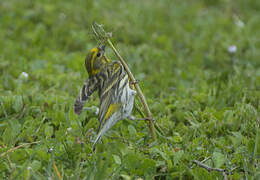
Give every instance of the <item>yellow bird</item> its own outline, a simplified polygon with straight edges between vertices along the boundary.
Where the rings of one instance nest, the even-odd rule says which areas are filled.
[[[75,102],[74,107],[75,113],[80,114],[82,110],[85,103],[94,91],[98,90],[99,98],[100,96],[99,115],[98,114],[99,123],[98,134],[91,149],[94,149],[96,144],[102,137],[105,133],[108,130],[117,122],[122,119],[128,118],[131,114],[134,102],[134,98],[136,94],[136,91],[130,88],[129,79],[127,74],[125,70],[120,61],[114,61],[112,62],[104,56],[105,52],[105,45],[92,49],[88,54],[85,60],[85,66],[88,73],[89,77],[81,89],[78,97]]]

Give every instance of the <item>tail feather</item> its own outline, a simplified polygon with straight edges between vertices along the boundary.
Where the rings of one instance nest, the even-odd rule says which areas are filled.
[[[121,119],[121,116],[119,112],[115,112],[114,114],[109,117],[109,118],[105,120],[104,124],[99,131],[97,136],[92,147],[93,152],[94,150],[96,145],[103,136],[117,121]]]
[[[93,150],[91,151],[95,151],[95,147],[98,142],[101,138],[101,136],[102,138],[101,133],[99,133],[94,142],[91,149]]]

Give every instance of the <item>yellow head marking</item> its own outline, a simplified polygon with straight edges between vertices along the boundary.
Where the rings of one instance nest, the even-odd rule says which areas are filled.
[[[98,52],[98,48],[94,47],[96,48],[91,49],[91,52],[96,52],[97,53]]]
[[[91,51],[91,53],[93,53],[91,61],[91,74],[95,75],[97,73],[99,72],[97,72],[95,73],[94,66],[94,62],[97,54],[99,50],[97,49],[99,48],[93,48]]]
[[[93,76],[99,73],[104,66],[104,65],[108,63],[108,60],[106,60],[105,55],[105,47],[103,46],[99,47],[97,47],[90,50],[90,51],[86,57],[85,61],[85,65],[88,72],[89,76]]]

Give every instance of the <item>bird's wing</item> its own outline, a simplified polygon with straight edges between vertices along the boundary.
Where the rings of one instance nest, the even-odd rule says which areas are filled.
[[[94,91],[97,90],[98,85],[98,81],[96,77],[94,76],[90,78],[86,81],[81,89],[79,94],[74,104],[74,111],[76,114],[80,114],[82,111],[83,107],[85,103]]]
[[[99,131],[105,123],[107,119],[115,112],[120,108],[121,104],[119,101],[118,92],[118,84],[120,83],[121,73],[121,65],[116,63],[112,63],[106,70],[107,71],[102,71],[106,74],[106,78],[103,80],[104,84],[104,85],[100,94],[99,121]]]
[[[119,109],[121,104],[118,101],[113,95],[112,93],[114,93],[113,90],[109,90],[111,91],[107,93],[100,103],[99,112],[99,129],[103,126],[107,119],[115,112]]]

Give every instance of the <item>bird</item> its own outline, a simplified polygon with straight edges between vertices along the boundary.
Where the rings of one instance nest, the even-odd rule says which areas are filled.
[[[130,117],[134,104],[134,100],[136,92],[130,85],[130,83],[128,75],[120,61],[112,61],[105,57],[105,44],[97,47],[90,50],[86,57],[85,62],[85,67],[89,76],[82,87],[78,96],[74,104],[74,111],[77,115],[81,113],[84,105],[89,98],[93,93],[93,92],[98,91],[100,101],[99,106],[99,112],[98,116],[99,124],[96,138],[91,149],[95,151],[95,146],[108,130],[116,124],[120,120]]]

